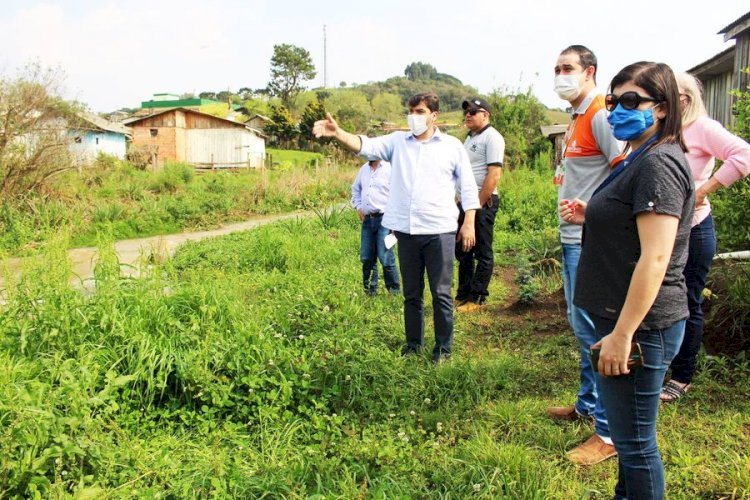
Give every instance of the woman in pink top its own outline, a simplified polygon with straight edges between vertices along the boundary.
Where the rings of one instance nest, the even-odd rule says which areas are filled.
[[[683,342],[680,351],[671,363],[672,372],[671,379],[662,389],[661,401],[674,401],[683,395],[690,387],[695,372],[696,358],[701,345],[703,329],[702,295],[706,280],[716,249],[716,240],[708,195],[750,174],[750,145],[742,139],[728,132],[722,125],[708,117],[702,98],[702,88],[700,82],[690,74],[677,75],[682,111],[683,137],[689,150],[686,155],[695,182],[696,192],[696,203],[690,238],[688,259],[684,272],[687,287],[690,316],[687,320]],[[714,173],[715,157],[725,163]]]

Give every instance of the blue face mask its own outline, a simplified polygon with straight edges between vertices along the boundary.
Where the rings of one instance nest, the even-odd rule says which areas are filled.
[[[608,117],[608,121],[612,128],[613,134],[618,140],[625,141],[630,141],[639,137],[654,124],[654,121],[652,108],[642,111],[635,109],[630,110],[624,109],[619,103]]]

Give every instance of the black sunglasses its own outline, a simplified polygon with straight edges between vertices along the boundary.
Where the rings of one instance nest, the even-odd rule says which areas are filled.
[[[464,116],[468,114],[468,115],[475,116],[478,112],[482,112],[482,111],[486,112],[485,110],[481,109],[468,109],[464,111]]]
[[[605,96],[605,106],[608,111],[613,111],[619,103],[625,110],[632,110],[638,108],[642,102],[651,102],[660,103],[664,100],[650,97],[644,97],[633,91],[629,91],[618,96],[614,94],[609,94]]]

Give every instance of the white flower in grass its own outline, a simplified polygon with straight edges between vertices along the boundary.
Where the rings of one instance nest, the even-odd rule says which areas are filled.
[[[473,489],[475,492],[479,492],[481,489],[481,485],[480,483],[476,483],[473,485]]]
[[[402,442],[407,443],[409,442],[409,438],[406,436],[404,436],[401,438]]]
[[[431,404],[431,399],[429,398],[424,398],[424,403],[428,405]]]
[[[400,431],[399,433],[398,431],[398,436],[399,438],[403,438],[405,436],[405,432],[404,431]]]
[[[411,410],[410,413],[411,416],[415,416],[416,414],[417,413],[413,410]]]
[[[282,333],[277,333],[273,336],[276,338],[281,338],[283,337]]]
[[[393,418],[397,415],[394,413],[390,413],[389,416],[389,418]]]
[[[323,308],[324,313],[325,312],[329,312],[330,311],[330,307],[327,305],[326,304]]]
[[[345,379],[346,381],[350,381],[351,380],[351,376],[350,375],[346,375]]]
[[[442,422],[437,422],[436,426],[436,430],[439,434],[440,433],[443,431],[443,426]]]
[[[311,378],[310,374],[306,373],[304,373],[303,376],[304,379],[309,379]]]
[[[305,336],[303,335],[299,335],[298,338],[300,340],[304,340]]]
[[[269,360],[268,361],[268,365],[270,366],[274,366],[274,361],[275,360],[271,359]]]
[[[335,414],[334,412],[331,416],[332,418],[336,418],[337,416],[336,412]]]

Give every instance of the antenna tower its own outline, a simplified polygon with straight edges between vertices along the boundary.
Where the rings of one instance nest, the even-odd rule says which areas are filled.
[[[323,27],[323,33],[324,55],[324,63],[323,76],[324,80],[323,84],[323,88],[327,88],[327,43],[326,28],[325,24]]]

